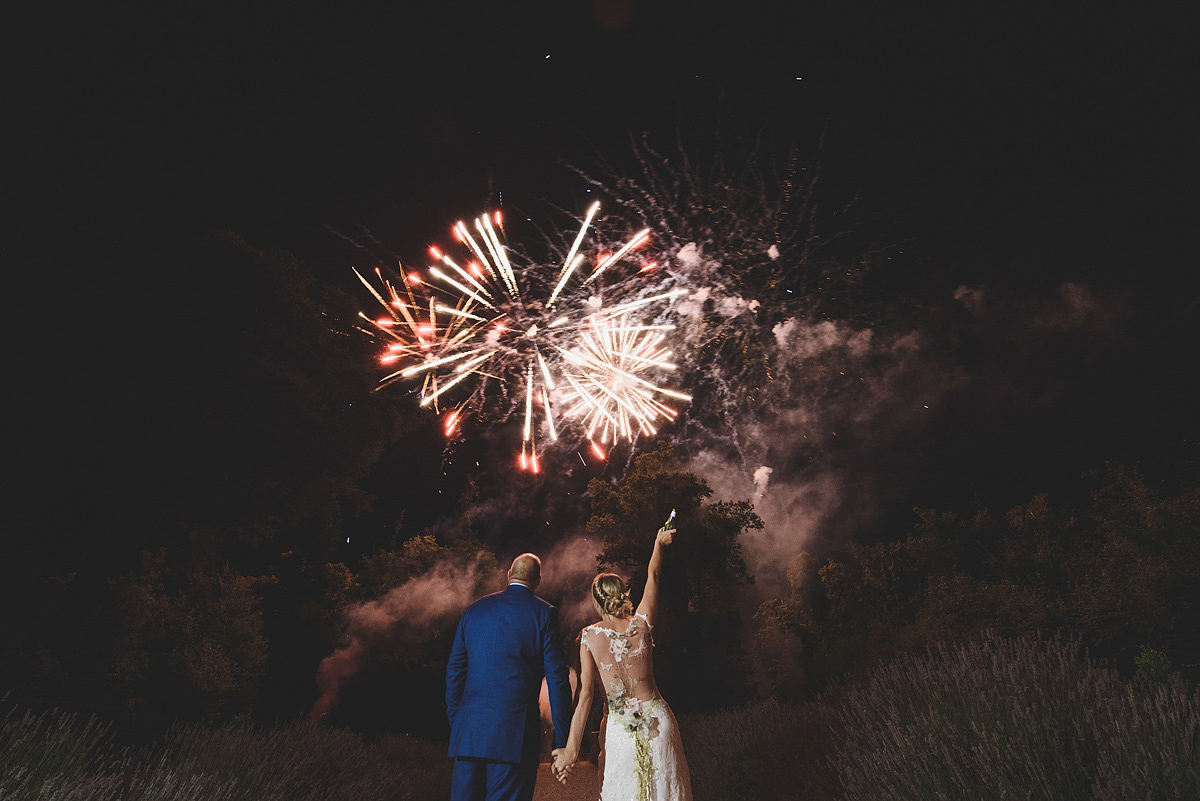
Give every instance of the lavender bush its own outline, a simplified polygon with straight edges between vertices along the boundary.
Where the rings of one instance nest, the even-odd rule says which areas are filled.
[[[1200,798],[1200,699],[1178,683],[1157,686],[1122,681],[1113,669],[1088,658],[1077,641],[1008,639],[991,636],[980,642],[932,648],[926,656],[902,658],[876,671],[866,682],[841,693],[834,712],[844,731],[833,763],[848,801],[920,799],[1143,799]]]
[[[1139,682],[1129,684],[1116,694],[1105,708],[1098,710],[1093,723],[1093,732],[1098,745],[1099,760],[1094,786],[1094,798],[1098,801],[1121,801],[1128,798],[1148,799],[1192,799],[1200,797],[1200,689],[1189,692],[1186,684],[1176,676],[1164,683]]]

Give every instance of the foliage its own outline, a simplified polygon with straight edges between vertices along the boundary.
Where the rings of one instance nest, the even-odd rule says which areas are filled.
[[[278,636],[288,636],[279,630],[285,626],[294,627],[307,639],[315,642],[318,649],[324,649],[334,642],[340,631],[342,615],[346,606],[356,599],[360,591],[359,578],[345,563],[306,558],[295,551],[286,551],[279,556],[263,584],[263,593],[267,606],[269,622]]]
[[[1190,692],[1181,684],[1148,686],[1121,681],[1115,670],[1081,655],[1078,641],[1001,638],[993,635],[982,641],[949,646],[941,643],[925,656],[906,656],[874,671],[865,683],[847,689],[830,702],[843,732],[833,764],[849,800],[951,798],[995,799],[1010,798],[1195,798],[1200,791],[1200,692]]]
[[[1143,645],[1135,661],[1137,675],[1148,682],[1163,682],[1168,680],[1172,672],[1172,665],[1163,652]]]
[[[1164,682],[1124,681],[1112,667],[1086,657],[1078,640],[1010,638],[990,634],[980,641],[937,645],[922,656],[907,655],[871,672],[865,679],[831,689],[822,700],[798,704],[765,701],[717,712],[679,715],[696,801],[742,799],[870,799],[1005,798],[1062,799],[1192,798],[1200,795],[1200,692],[1176,676]],[[160,742],[143,748],[116,750],[108,727],[64,713],[22,714],[10,708],[0,719],[0,798],[88,799],[96,801],[214,799],[238,801],[253,799],[436,799],[448,796],[450,765],[442,746],[402,737],[383,738],[370,745],[351,732],[288,725],[271,729],[175,725]]]
[[[162,741],[144,748],[115,749],[108,728],[92,720],[81,722],[77,716],[58,712],[39,715],[18,714],[14,707],[5,714],[0,732],[0,799],[38,798],[53,801],[81,799],[85,801],[188,801],[199,798],[233,801],[282,801],[294,799],[317,801],[397,801],[447,798],[449,790],[450,763],[442,746],[402,737],[388,737],[367,745],[360,736],[343,730],[319,730],[296,725],[264,730],[228,726],[213,728],[197,724],[173,727]]]
[[[1200,797],[1200,688],[1188,693],[1188,688],[1176,675],[1171,681],[1152,684],[1136,682],[1123,686],[1095,717],[1093,732],[1098,741],[1099,763],[1093,789],[1096,801],[1116,801],[1129,798],[1149,798],[1160,799]]]
[[[298,725],[262,730],[231,727],[215,728],[193,725],[173,728],[148,761],[171,771],[234,779],[240,796],[249,799],[263,798],[328,800],[383,799],[420,799],[446,797],[449,790],[449,763],[443,747],[410,738],[392,737],[367,745],[359,735],[346,730],[324,730]]]
[[[273,660],[288,664],[303,647],[296,642],[317,633],[315,651],[325,650],[350,588],[345,567],[339,573],[333,547],[345,539],[345,524],[371,504],[362,482],[385,449],[397,441],[416,405],[389,393],[375,393],[372,346],[351,331],[358,304],[346,294],[319,286],[309,268],[287,253],[255,249],[234,234],[224,232],[178,248],[149,279],[170,290],[180,302],[142,308],[126,322],[137,369],[111,376],[113,402],[137,418],[138,437],[118,425],[98,434],[106,444],[105,472],[88,462],[88,485],[61,484],[56,494],[79,505],[71,525],[87,533],[65,548],[61,536],[44,537],[44,559],[14,562],[0,600],[32,606],[31,614],[4,624],[4,682],[27,693],[83,704],[107,703],[111,685],[137,708],[164,709],[180,716],[247,709],[261,671],[267,636]],[[269,617],[280,608],[270,602],[285,595],[291,620],[268,619],[260,631],[254,596],[272,594],[262,611]],[[170,557],[152,570],[138,557],[166,547]],[[79,498],[104,498],[98,511]],[[306,690],[312,687],[311,669],[304,664]]]
[[[479,542],[471,538],[458,538],[443,546],[433,535],[420,535],[408,539],[396,550],[381,549],[374,554],[363,558],[360,577],[361,588],[357,595],[358,600],[367,600],[381,597],[390,590],[403,585],[410,580],[428,572],[438,565],[452,565],[463,570],[470,566],[477,570],[486,584],[501,569],[496,557]]]
[[[440,699],[446,656],[457,619],[452,604],[434,619],[417,613],[423,602],[409,591],[392,598],[389,593],[413,581],[424,582],[413,591],[474,597],[492,588],[502,573],[494,555],[474,540],[461,539],[444,546],[431,536],[415,536],[395,550],[382,550],[363,558],[359,573],[344,563],[307,558],[291,550],[280,555],[266,576],[246,577],[229,568],[210,571],[172,566],[166,550],[144,555],[142,567],[112,582],[121,627],[108,673],[123,705],[144,719],[228,719],[253,712],[261,720],[293,719],[311,708],[318,664],[353,636],[371,653],[357,682],[368,690],[354,695],[360,702],[349,720],[381,732],[395,731],[399,720],[411,732],[434,737],[446,724]],[[364,617],[375,622],[347,632],[347,613],[373,605],[377,607]],[[393,699],[393,704],[379,704],[377,697]]]
[[[1137,471],[1123,467],[1112,467],[1106,482],[1093,493],[1093,509],[1088,516],[1090,543],[1070,564],[1072,586],[1070,613],[1088,630],[1102,632],[1101,643],[1110,646],[1127,661],[1144,642],[1171,648],[1170,655],[1181,664],[1200,665],[1200,518],[1200,485],[1193,485],[1174,497],[1148,485]]]
[[[361,598],[378,598],[389,590],[402,585],[411,578],[432,568],[445,551],[431,535],[413,537],[396,550],[381,549],[374,554],[363,558],[361,577]]]
[[[720,712],[679,716],[696,800],[713,799],[908,799],[1091,798],[1101,801],[1137,798],[1200,798],[1200,691],[1188,687],[1178,676],[1161,683],[1121,680],[1115,670],[1083,655],[1078,640],[987,637],[964,644],[939,644],[923,655],[907,655],[875,669],[863,679],[831,688],[821,700],[802,703],[760,702]]]
[[[357,729],[379,733],[400,730],[430,739],[448,736],[444,702],[446,660],[461,613],[468,603],[503,586],[504,572],[493,553],[474,540],[460,539],[443,545],[430,535],[412,537],[395,550],[382,550],[362,559],[361,590],[343,611],[338,649],[348,646],[362,654],[361,665],[346,688],[332,719],[354,724]]]
[[[113,689],[107,666],[112,662],[116,640],[116,613],[110,592],[109,577],[95,570],[82,569],[53,575],[40,575],[22,562],[16,544],[20,538],[15,536],[9,558],[0,559],[0,574],[10,567],[12,576],[0,576],[0,607],[11,611],[0,617],[0,694],[7,690],[29,697],[51,698],[54,703],[74,706],[109,702]]]
[[[1200,488],[1193,487],[1173,496],[1149,487],[1136,472],[1115,467],[1085,509],[1062,509],[1042,494],[1000,519],[983,509],[968,517],[929,510],[920,511],[916,529],[903,540],[856,546],[821,565],[807,553],[792,563],[790,596],[763,603],[757,615],[756,660],[770,690],[781,697],[811,691],[838,675],[861,675],[879,662],[942,640],[961,641],[989,628],[1008,634],[1026,634],[1063,629],[1084,633],[1095,648],[1130,669],[1139,648],[1148,644],[1166,649],[1181,665],[1200,665]]]
[[[772,599],[761,604],[754,617],[756,629],[752,646],[760,686],[772,697],[787,701],[799,701],[810,687],[814,615],[820,611],[820,599],[815,591],[819,587],[818,562],[810,553],[803,551],[790,560],[787,575],[791,591],[787,597]]]
[[[636,594],[644,586],[646,565],[652,550],[654,537],[672,509],[676,509],[678,534],[666,554],[660,589],[660,626],[664,633],[656,653],[658,681],[672,702],[687,710],[740,702],[748,695],[745,664],[739,644],[741,626],[736,603],[737,589],[753,581],[742,557],[739,536],[743,530],[763,527],[749,502],[705,502],[713,492],[701,478],[683,468],[674,458],[670,444],[664,441],[636,456],[629,474],[617,487],[594,478],[590,484],[591,514],[587,528],[589,534],[602,537],[604,546],[598,562],[631,572],[630,582]]]
[[[122,613],[123,635],[112,666],[112,676],[125,691],[127,702],[136,709],[149,706],[174,709],[184,714],[214,715],[241,712],[250,708],[265,666],[267,645],[262,633],[262,616],[255,580],[227,568],[212,573],[195,569],[185,575],[174,575],[166,568],[167,555],[165,549],[157,554],[144,554],[142,571],[119,578],[113,584]]]

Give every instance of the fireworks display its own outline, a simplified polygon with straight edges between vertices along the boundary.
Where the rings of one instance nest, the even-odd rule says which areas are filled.
[[[363,329],[385,345],[379,362],[393,370],[381,380],[381,387],[397,381],[420,382],[420,405],[442,412],[445,436],[456,437],[465,419],[474,416],[495,422],[523,415],[520,467],[535,472],[539,471],[539,441],[558,441],[568,429],[585,437],[593,454],[603,459],[610,443],[656,432],[656,425],[675,418],[677,411],[670,403],[690,401],[690,396],[657,383],[660,375],[675,369],[666,334],[675,327],[663,318],[673,300],[688,290],[651,287],[638,276],[655,269],[656,263],[636,257],[636,251],[649,240],[648,228],[638,232],[615,248],[588,258],[583,243],[600,207],[598,202],[590,206],[569,249],[557,265],[529,261],[507,246],[501,213],[480,215],[470,227],[460,220],[452,229],[462,255],[456,256],[431,246],[432,263],[424,270],[402,268],[394,281],[376,269],[379,287],[355,271],[386,313],[377,317],[360,314],[371,326]]]

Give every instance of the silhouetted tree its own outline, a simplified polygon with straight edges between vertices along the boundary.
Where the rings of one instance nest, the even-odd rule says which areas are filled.
[[[780,695],[794,694],[797,687],[813,688],[836,675],[861,673],[883,659],[943,640],[963,640],[986,628],[1009,634],[1029,634],[1063,629],[1082,633],[1099,653],[1116,658],[1129,670],[1141,648],[1150,647],[1184,669],[1196,670],[1200,656],[1200,488],[1191,485],[1175,496],[1149,486],[1136,470],[1111,468],[1087,509],[1059,509],[1043,494],[997,518],[984,509],[969,517],[921,509],[913,532],[903,540],[858,546],[816,568],[807,555],[795,561],[791,595],[760,606],[754,653],[770,687]]]
[[[166,551],[154,554],[144,553],[142,569],[113,582],[122,619],[122,634],[111,671],[132,711],[185,716],[224,716],[251,711],[266,661],[267,644],[262,634],[262,615],[255,580],[226,567],[212,572],[195,569],[183,575],[168,570]]]

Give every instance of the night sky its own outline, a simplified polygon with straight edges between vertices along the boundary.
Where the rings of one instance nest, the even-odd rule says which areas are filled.
[[[1061,373],[1061,391],[1045,403],[989,411],[964,402],[921,442],[923,477],[910,477],[899,506],[941,504],[966,487],[963,437],[972,436],[1000,465],[975,478],[1003,476],[1013,500],[1110,458],[1194,471],[1196,460],[1197,257],[1197,51],[1184,4],[1102,4],[674,3],[600,0],[593,2],[372,4],[354,9],[154,4],[19,4],[4,11],[7,227],[4,243],[9,334],[12,456],[20,472],[15,532],[63,543],[104,538],[140,505],[138,478],[155,467],[154,431],[172,412],[161,407],[201,340],[171,323],[206,276],[172,270],[173,259],[211,231],[231,228],[256,247],[291,250],[324,281],[346,288],[357,255],[331,231],[365,227],[391,239],[402,256],[417,257],[455,221],[501,194],[508,204],[582,206],[583,186],[563,165],[625,156],[630,136],[648,130],[668,145],[678,131],[699,141],[717,125],[763,139],[821,167],[824,190],[848,204],[881,246],[903,246],[908,260],[878,283],[883,303],[918,305],[934,295],[950,306],[957,287],[987,285],[1019,308],[1072,281],[1117,309],[1109,339],[1082,364],[1046,360],[1034,369]]]

